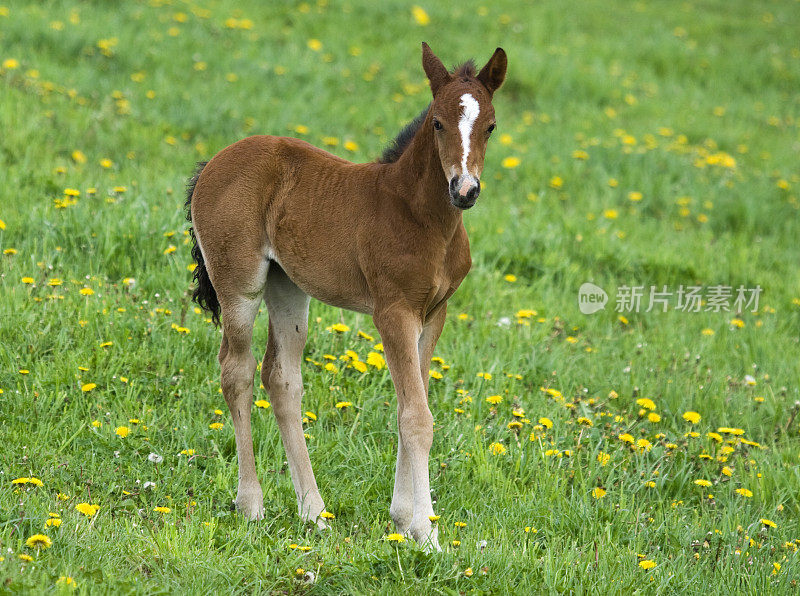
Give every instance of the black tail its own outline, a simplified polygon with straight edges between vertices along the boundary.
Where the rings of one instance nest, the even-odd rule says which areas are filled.
[[[196,264],[193,274],[193,280],[196,284],[191,298],[203,309],[210,312],[215,325],[219,326],[221,309],[216,292],[209,277],[201,250],[194,233],[194,228],[189,229],[193,245],[191,252]],[[193,176],[187,184],[187,198],[185,204],[187,212],[187,220],[191,222],[191,201],[197,181],[207,162],[199,162]]]

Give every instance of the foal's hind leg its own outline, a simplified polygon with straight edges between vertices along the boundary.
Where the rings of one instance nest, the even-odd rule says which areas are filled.
[[[263,494],[256,475],[251,428],[251,413],[254,377],[256,362],[251,352],[251,346],[253,326],[261,300],[260,291],[256,298],[241,295],[232,296],[219,295],[223,316],[223,337],[219,355],[222,391],[232,417],[238,458],[238,473],[239,477],[236,501],[236,508],[249,519],[260,519],[264,517]],[[266,270],[261,275],[265,277]]]
[[[324,510],[324,504],[318,489],[311,465],[303,431],[301,417],[301,402],[303,387],[300,367],[303,349],[306,341],[309,297],[297,287],[277,265],[271,265],[264,295],[269,313],[269,337],[261,372],[262,381],[270,396],[286,454],[295,491],[300,515],[305,521],[315,521],[320,528],[326,527],[325,520],[319,516]]]

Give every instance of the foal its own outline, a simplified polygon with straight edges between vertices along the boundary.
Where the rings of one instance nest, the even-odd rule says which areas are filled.
[[[301,517],[324,527],[324,505],[312,471],[301,422],[302,379],[300,369],[307,328],[310,295],[328,304],[372,315],[381,338],[398,399],[399,438],[394,489],[390,512],[399,532],[408,532],[425,548],[439,550],[429,486],[428,460],[434,422],[427,402],[429,362],[444,323],[447,302],[472,266],[462,212],[476,203],[487,142],[495,124],[492,96],[505,78],[507,58],[500,47],[478,74],[470,61],[451,74],[423,42],[422,63],[434,98],[430,105],[378,162],[354,164],[295,138],[253,135],[224,149],[201,167],[189,184],[187,204],[195,241],[192,253],[196,261],[194,299],[222,323],[223,335],[219,356],[222,390],[232,416],[239,466],[236,506],[250,520],[264,516],[263,495],[256,473],[251,432],[251,410],[256,363],[251,352],[253,326],[262,298],[269,312],[269,334],[260,377],[269,394],[284,445]]]

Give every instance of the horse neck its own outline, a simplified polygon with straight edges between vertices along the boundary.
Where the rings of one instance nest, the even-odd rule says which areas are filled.
[[[402,191],[403,196],[415,219],[426,227],[438,229],[449,240],[462,220],[462,211],[451,204],[449,199],[448,182],[444,174],[432,130],[432,117],[429,113],[409,145],[396,162],[390,165],[392,170],[392,179]]]

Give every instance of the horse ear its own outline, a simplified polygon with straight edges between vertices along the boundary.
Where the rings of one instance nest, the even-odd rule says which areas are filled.
[[[451,76],[439,58],[435,56],[428,44],[424,42],[422,44],[422,64],[425,72],[429,80],[432,93],[435,96],[438,90],[445,84],[450,81]]]
[[[476,77],[486,88],[492,95],[502,84],[505,78],[507,66],[507,56],[503,49],[498,47],[485,66],[481,70]]]

